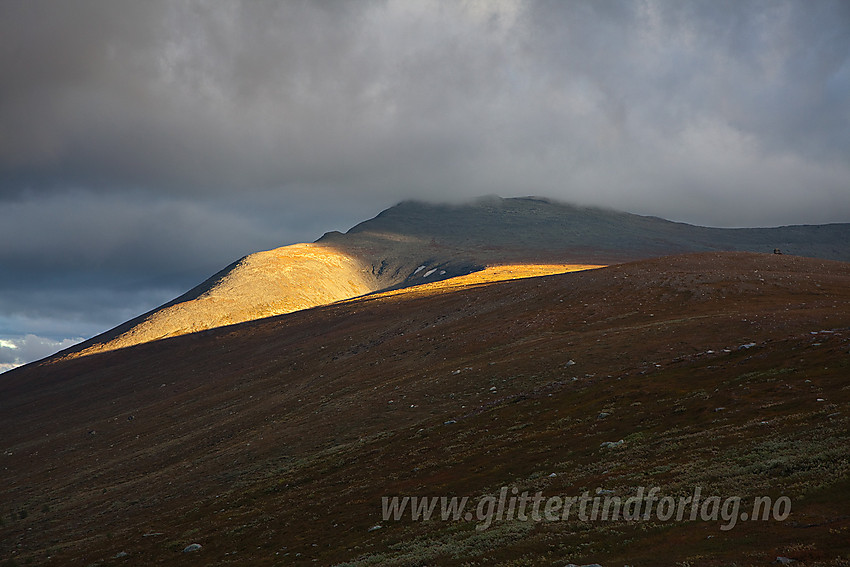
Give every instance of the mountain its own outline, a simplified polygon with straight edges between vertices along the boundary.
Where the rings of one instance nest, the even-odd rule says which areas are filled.
[[[737,252],[704,252],[627,262],[598,269],[497,282],[446,280],[90,355],[21,367],[3,375],[0,387],[0,561],[10,565],[529,565],[769,565],[781,556],[808,565],[842,566],[850,553],[850,385],[850,263],[796,256]],[[656,506],[702,494],[694,521],[689,500],[682,518],[582,519],[579,502],[565,519],[561,512],[569,498],[602,498],[636,502],[638,491],[657,487]],[[558,506],[554,516],[519,515],[518,507],[486,525],[475,516],[502,495],[537,495]],[[384,497],[437,497],[431,520],[384,516]],[[469,497],[468,516],[441,519],[439,497]],[[744,518],[762,498],[769,498],[767,520]]]
[[[554,271],[567,271],[557,265],[602,265],[688,252],[715,251],[771,252],[777,248],[789,254],[850,262],[850,224],[740,229],[706,228],[610,210],[573,206],[535,197],[506,199],[487,197],[465,205],[443,205],[409,201],[398,204],[343,233],[329,232],[315,243],[294,245],[249,255],[173,301],[63,352],[62,357],[89,354],[313,307],[376,292],[444,280],[504,264],[555,265]]]
[[[466,205],[442,205],[408,201],[386,210],[373,219],[359,224],[345,234],[329,233],[318,242],[329,242],[360,254],[369,246],[386,246],[387,241],[398,241],[397,235],[404,235],[404,242],[423,244],[428,243],[436,250],[452,251],[463,257],[474,257],[477,262],[500,261],[506,256],[528,260],[529,255],[578,262],[612,263],[688,252],[709,251],[737,251],[770,252],[777,248],[789,254],[850,262],[850,224],[842,224],[732,229],[702,227],[605,209],[575,206],[535,197],[503,199],[496,197],[487,197]]]

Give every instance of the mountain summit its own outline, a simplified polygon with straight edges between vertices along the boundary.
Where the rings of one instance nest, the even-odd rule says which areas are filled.
[[[248,255],[173,301],[67,350],[59,355],[77,355],[103,351],[323,305],[379,291],[431,283],[506,264],[603,265],[689,252],[730,251],[769,252],[779,249],[788,254],[836,260],[850,261],[850,224],[732,229],[701,227],[606,209],[574,206],[536,197],[514,198],[484,197],[470,203],[457,205],[405,201],[350,229],[347,233],[329,232],[312,244],[298,244]]]
[[[740,228],[732,229],[703,227],[601,208],[575,206],[537,197],[511,198],[485,197],[468,204],[454,205],[405,201],[354,227],[345,234],[327,233],[319,242],[331,242],[343,248],[357,249],[358,245],[391,240],[410,243],[417,242],[457,251],[485,262],[493,258],[529,259],[542,257],[579,262],[601,260],[611,263],[689,252],[718,251],[770,252],[778,248],[788,254],[844,261],[850,260],[850,224],[804,225],[769,228]]]

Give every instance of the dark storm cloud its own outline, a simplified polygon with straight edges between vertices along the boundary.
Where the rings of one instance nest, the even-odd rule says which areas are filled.
[[[82,289],[86,277],[123,290],[136,308],[151,308],[134,293],[158,288],[149,299],[189,285],[249,251],[318,238],[324,230],[345,229],[403,198],[462,199],[482,194],[541,195],[712,225],[766,225],[849,220],[850,206],[850,4],[843,1],[616,2],[596,1],[339,2],[73,1],[8,0],[0,9],[0,291]],[[1,306],[22,320],[26,298]],[[98,310],[91,296],[80,295],[78,313]]]
[[[4,193],[72,186],[112,191],[128,188],[190,195],[239,192],[261,200],[267,191],[283,191],[298,201],[317,195],[355,194],[384,199],[408,196],[538,192],[587,200],[601,193],[606,203],[651,209],[668,194],[687,194],[690,182],[701,192],[745,177],[743,188],[758,198],[796,193],[798,180],[785,181],[791,168],[827,195],[847,172],[850,16],[845,2],[506,2],[288,2],[4,3],[2,45],[4,76],[0,121],[4,134],[0,152]],[[769,222],[781,211],[766,212],[743,198],[750,223]],[[719,164],[727,171],[713,180],[704,175]],[[728,223],[728,219],[709,212],[703,222]],[[699,218],[691,209],[667,211]]]

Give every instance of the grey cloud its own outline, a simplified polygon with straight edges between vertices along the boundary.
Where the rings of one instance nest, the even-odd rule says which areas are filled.
[[[703,145],[687,143],[727,128],[727,145],[745,137],[753,147],[751,169],[762,173],[759,195],[796,191],[768,168],[772,157],[789,154],[829,169],[847,163],[850,23],[845,2],[765,2],[527,2],[214,3],[184,2],[127,4],[107,2],[5,4],[4,79],[0,119],[7,134],[0,148],[0,179],[5,193],[71,184],[110,192],[129,187],[150,192],[188,195],[281,190],[301,202],[354,192],[375,200],[428,194],[438,198],[496,192],[508,194],[534,192],[582,200],[608,193],[605,204],[616,206],[619,198],[643,186],[660,186],[668,196],[688,191],[688,180],[669,170],[669,162],[701,164]],[[752,223],[771,222],[756,205],[748,205]],[[723,223],[713,214],[703,222]]]
[[[65,339],[58,341],[29,334],[24,336],[4,339],[0,339],[0,373],[4,372],[31,361],[41,359],[58,351],[70,347],[80,339]]]
[[[216,199],[152,198],[130,193],[101,195],[88,192],[71,191],[44,196],[38,199],[6,201],[0,208],[0,257],[5,262],[16,266],[17,270],[0,272],[0,283],[42,276],[49,277],[58,270],[68,273],[98,273],[112,277],[141,277],[152,281],[159,277],[188,272],[191,278],[213,271],[246,254],[299,241],[306,237],[313,241],[326,230],[345,228],[361,219],[367,211],[364,207],[351,206],[336,218],[327,215],[319,221],[309,207],[288,206],[285,199],[272,196],[261,201],[220,198]]]

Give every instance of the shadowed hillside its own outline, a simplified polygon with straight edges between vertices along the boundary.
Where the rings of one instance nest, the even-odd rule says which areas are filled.
[[[566,274],[452,288],[432,286],[385,294],[88,356],[24,367],[5,374],[0,382],[0,498],[0,557],[20,564],[355,565],[617,565],[769,565],[778,555],[814,565],[842,566],[849,552],[850,498],[850,264],[769,254],[704,253],[662,258]],[[726,532],[719,521],[566,521],[502,520],[482,531],[475,520],[387,520],[382,517],[382,496],[469,496],[472,500],[499,493],[501,487],[567,497],[600,490],[626,499],[640,487],[659,486],[661,495],[685,496],[700,486],[704,495],[739,496],[746,511],[756,497],[789,497],[794,504],[786,521],[742,521]],[[181,553],[191,543],[202,544],[199,552]]]

